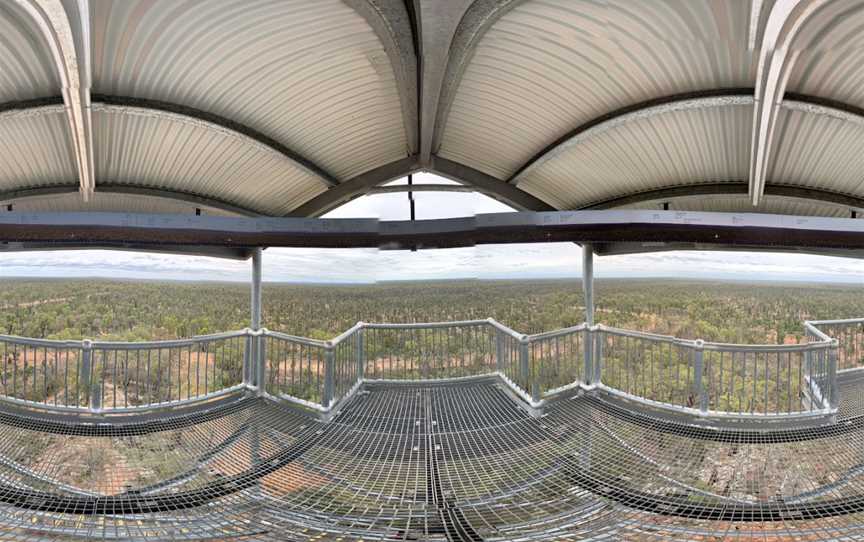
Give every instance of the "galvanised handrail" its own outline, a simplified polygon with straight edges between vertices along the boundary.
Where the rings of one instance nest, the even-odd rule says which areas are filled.
[[[797,416],[833,412],[837,408],[836,361],[837,341],[817,328],[816,324],[860,324],[864,319],[805,322],[805,332],[811,343],[788,345],[749,345],[709,342],[583,323],[558,330],[526,335],[490,319],[423,323],[358,323],[331,340],[320,340],[267,330],[241,330],[174,340],[142,342],[93,341],[60,341],[0,335],[2,366],[0,384],[4,397],[30,404],[57,401],[57,394],[49,395],[52,362],[55,377],[65,377],[64,408],[98,410],[129,409],[127,392],[135,396],[133,408],[200,400],[243,387],[268,395],[286,399],[329,413],[367,380],[424,380],[498,374],[535,407],[565,389],[576,387],[601,390],[672,410],[682,410],[704,416]],[[755,389],[744,389],[743,382],[761,382]],[[122,389],[123,405],[117,402],[117,389]],[[41,376],[44,395],[37,393]],[[220,346],[223,359],[217,359]]]

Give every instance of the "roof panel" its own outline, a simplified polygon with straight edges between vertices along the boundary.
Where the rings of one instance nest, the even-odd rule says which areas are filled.
[[[61,87],[58,74],[53,64],[48,47],[38,30],[29,17],[15,6],[15,2],[0,2],[0,104],[59,95]]]
[[[504,15],[480,41],[455,96],[445,127],[439,154],[503,179],[509,177],[535,154],[576,127],[623,107],[663,96],[708,89],[753,86],[754,76],[753,52],[747,50],[749,2],[715,2],[699,0],[660,0],[651,2],[567,0],[527,1]]]
[[[0,191],[4,192],[19,189],[68,184],[77,185],[77,173],[67,119],[63,106],[46,106],[27,110],[12,110],[0,113]]]
[[[812,109],[782,107],[778,118],[775,137],[775,146],[772,152],[773,162],[768,171],[768,182],[778,182],[789,185],[812,187],[858,196],[864,196],[864,178],[861,173],[864,169],[864,119],[840,115],[818,114]]]
[[[749,161],[749,142],[752,113],[752,104],[718,100],[709,102],[706,107],[658,109],[655,115],[639,115],[606,128],[599,127],[564,145],[556,154],[526,173],[519,184],[520,188],[562,209],[578,208],[625,194],[636,193],[656,188],[707,182],[739,181],[747,177]]]
[[[168,190],[210,197],[268,214],[282,215],[326,189],[321,180],[278,152],[247,137],[202,121],[170,113],[127,107],[94,104],[95,149],[97,168],[97,193],[100,183],[136,186]]]
[[[201,109],[249,126],[284,144],[342,180],[406,155],[407,145],[397,85],[386,52],[374,31],[360,15],[338,0],[282,0],[229,0],[205,3],[188,0],[125,1],[97,0],[92,2],[94,46],[94,89],[97,93],[153,99]]]

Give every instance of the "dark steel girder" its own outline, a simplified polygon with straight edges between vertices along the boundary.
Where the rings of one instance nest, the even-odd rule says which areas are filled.
[[[465,218],[410,221],[380,221],[372,219],[242,218],[158,214],[90,213],[0,213],[0,243],[39,243],[62,248],[66,245],[95,247],[133,244],[141,249],[147,246],[214,246],[236,248],[263,246],[288,247],[412,249],[417,248],[447,248],[489,244],[566,242],[601,244],[620,243],[691,243],[748,250],[812,248],[856,255],[864,248],[864,221],[853,219],[821,218],[749,213],[717,213],[658,211],[611,210],[506,213],[488,214]]]

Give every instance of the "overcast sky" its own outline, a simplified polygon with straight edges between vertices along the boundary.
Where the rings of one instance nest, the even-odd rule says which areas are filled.
[[[468,248],[411,252],[367,249],[269,249],[264,252],[264,281],[365,282],[392,280],[472,278],[559,278],[581,276],[581,248],[571,243],[482,246]],[[851,259],[793,254],[679,251],[675,252],[595,258],[595,276],[600,277],[663,277],[716,279],[833,281],[864,284],[864,262]],[[151,279],[249,281],[250,263],[210,258],[113,251],[60,251],[3,254],[0,277],[99,277]],[[508,207],[485,196],[467,193],[415,193],[417,219],[468,216],[479,213],[509,212]],[[325,216],[335,218],[375,217],[384,220],[404,220],[409,218],[407,194],[400,193],[361,197]],[[414,176],[415,183],[450,182],[428,174]]]

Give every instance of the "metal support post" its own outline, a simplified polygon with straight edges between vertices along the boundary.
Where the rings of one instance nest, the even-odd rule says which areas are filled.
[[[257,387],[260,393],[263,389],[263,380],[258,380],[262,372],[263,356],[259,354],[260,346],[260,336],[254,334],[261,329],[262,299],[262,250],[259,246],[252,251],[252,271],[250,315],[250,326],[252,333],[247,336],[246,349],[244,357],[244,375],[246,384]]]
[[[587,326],[584,330],[583,342],[584,350],[584,373],[583,380],[586,385],[590,385],[594,382],[593,375],[594,339],[595,334],[591,327]]]
[[[365,345],[364,330],[362,327],[357,330],[355,337],[355,344],[357,363],[357,380],[362,382],[365,372]]]
[[[704,341],[700,339],[695,341],[694,350],[694,375],[693,392],[694,400],[698,400],[698,406],[701,415],[707,414],[708,406],[708,399],[707,390],[703,384],[704,362]]]
[[[335,350],[333,345],[328,342],[325,353],[325,370],[324,387],[322,401],[322,406],[325,408],[329,408],[332,404],[334,389]]]
[[[583,288],[585,307],[585,321],[587,326],[594,326],[594,319],[593,270],[593,247],[587,243],[582,246],[583,254],[582,266],[583,278]]]
[[[603,346],[604,340],[603,331],[597,326],[593,326],[592,331],[594,338],[594,345],[593,360],[594,364],[592,372],[592,384],[597,384],[601,383],[602,371]]]
[[[837,377],[838,354],[839,342],[837,339],[833,339],[831,345],[828,350],[828,374],[829,388],[828,405],[831,410],[837,409],[839,404],[839,393]]]

